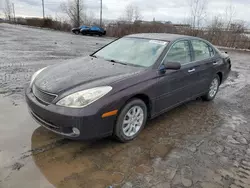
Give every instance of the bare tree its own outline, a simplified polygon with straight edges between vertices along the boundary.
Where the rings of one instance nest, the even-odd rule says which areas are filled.
[[[202,23],[205,19],[207,15],[206,12],[207,8],[208,0],[189,0],[190,4],[190,9],[191,17],[190,21],[191,19],[191,26],[194,28],[201,28],[199,27],[203,24]]]
[[[232,31],[234,33],[239,34],[243,34],[245,32],[246,28],[246,26],[245,21],[240,20],[238,21],[232,22],[230,25],[230,31]]]
[[[125,9],[125,19],[126,21],[131,22],[133,21],[134,11],[134,6],[131,4],[130,4],[126,6]]]
[[[11,21],[12,13],[12,8],[10,0],[5,0],[5,4],[4,13],[6,18],[10,21]]]
[[[142,19],[141,13],[138,7],[138,6],[131,4],[129,4],[125,7],[124,16],[122,16],[121,20],[126,20],[124,21],[132,22]]]
[[[84,19],[86,16],[84,10],[84,4],[83,0],[67,0],[67,2],[63,2],[61,5],[61,7],[62,11],[66,13],[70,19],[73,25],[76,27],[80,26],[80,25],[84,20]]]
[[[212,22],[210,28],[215,30],[219,29],[223,29],[224,24],[222,18],[219,16],[214,16],[214,19],[213,17]]]
[[[221,36],[223,35],[223,31],[224,23],[221,16],[214,16],[212,20],[211,24],[209,24],[207,32],[207,40],[208,40],[213,43],[217,43],[219,45],[224,45],[220,42],[226,42],[220,39],[222,39]]]
[[[138,7],[139,6],[135,6],[134,9],[134,21],[137,21],[142,19],[142,16],[140,11]]]
[[[98,19],[96,17],[94,12],[90,10],[91,11],[87,11],[84,18],[84,23],[87,25],[99,25],[97,23]]]
[[[0,1],[0,16],[1,18],[2,14],[4,11],[3,5],[3,1]]]
[[[235,7],[231,4],[226,8],[225,13],[225,18],[226,26],[225,26],[227,30],[229,30],[233,20],[234,15],[235,17],[236,12]]]

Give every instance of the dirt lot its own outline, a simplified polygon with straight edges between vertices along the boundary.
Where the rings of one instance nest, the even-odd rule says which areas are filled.
[[[4,24],[0,24],[0,136],[0,188],[32,188],[36,187],[45,188],[55,187],[64,188],[102,188],[109,187],[136,188],[180,188],[184,187],[203,188],[250,188],[250,96],[250,53],[229,51],[233,64],[232,72],[228,80],[221,87],[217,97],[214,101],[209,103],[198,100],[192,101],[173,110],[149,122],[145,129],[136,140],[126,144],[119,143],[109,138],[97,141],[87,142],[80,142],[65,140],[39,126],[29,115],[24,99],[24,89],[33,72],[42,67],[86,55],[112,40],[107,38],[76,36],[71,34]]]

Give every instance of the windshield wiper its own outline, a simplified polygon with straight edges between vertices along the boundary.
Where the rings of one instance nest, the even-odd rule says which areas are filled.
[[[128,65],[128,64],[118,61],[112,59],[110,60],[106,60],[114,63],[118,63],[124,65]]]
[[[92,57],[97,58],[97,56],[95,55],[89,55]]]

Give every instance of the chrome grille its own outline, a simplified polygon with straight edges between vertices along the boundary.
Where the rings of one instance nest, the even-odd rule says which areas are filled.
[[[36,98],[42,101],[43,102],[47,103],[51,103],[57,96],[58,95],[48,93],[39,89],[34,85],[33,84],[32,91]]]

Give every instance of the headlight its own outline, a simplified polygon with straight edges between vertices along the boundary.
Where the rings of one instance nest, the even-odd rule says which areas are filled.
[[[112,90],[112,87],[110,86],[101,86],[103,87],[98,87],[85,90],[77,92],[65,97],[57,102],[56,105],[68,107],[75,108],[81,108],[86,106],[101,98],[102,97]]]
[[[48,67],[45,67],[41,69],[36,72],[32,75],[30,83],[30,87],[31,87],[35,79],[43,70],[47,68]]]

